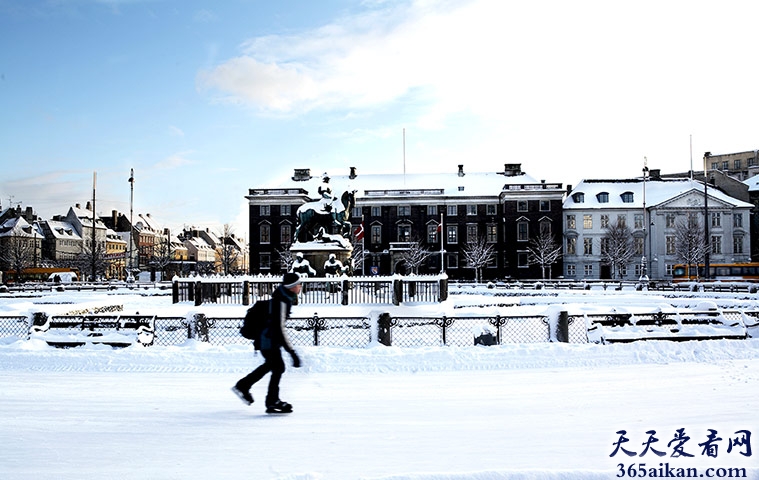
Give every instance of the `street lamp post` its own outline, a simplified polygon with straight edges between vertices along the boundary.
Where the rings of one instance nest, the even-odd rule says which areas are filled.
[[[641,260],[641,274],[639,280],[642,284],[647,284],[649,280],[647,273],[646,252],[646,237],[647,233],[646,210],[646,182],[649,170],[647,166],[647,158],[644,156],[643,179],[643,222],[642,226],[643,230],[642,255]]]
[[[129,180],[130,186],[130,218],[129,220],[130,224],[129,247],[129,267],[126,280],[128,282],[134,282],[133,271],[133,253],[134,239],[133,216],[133,204],[134,182],[134,173],[133,168],[130,171],[130,176]]]

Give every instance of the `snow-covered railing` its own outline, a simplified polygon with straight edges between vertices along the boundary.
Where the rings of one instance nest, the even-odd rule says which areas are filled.
[[[342,305],[373,304],[398,305],[402,303],[436,303],[446,300],[448,293],[448,280],[446,275],[375,276],[349,277],[344,276],[303,278],[303,287],[297,303],[304,305]],[[191,302],[197,306],[207,303],[250,305],[261,299],[268,299],[281,282],[282,276],[264,276],[175,278],[172,283],[172,297],[174,303]]]
[[[51,345],[67,347],[89,344],[105,344],[113,346],[123,347],[135,344],[152,345],[154,338],[154,326],[155,316],[147,315],[71,315],[49,316],[43,312],[35,312],[32,316],[28,330],[29,338],[42,340]]]

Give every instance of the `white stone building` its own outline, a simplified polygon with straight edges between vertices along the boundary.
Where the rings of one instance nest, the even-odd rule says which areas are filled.
[[[612,180],[584,180],[570,192],[564,202],[564,277],[571,279],[606,279],[612,276],[611,268],[602,262],[601,245],[607,226],[622,220],[632,230],[634,254],[629,264],[615,278],[638,280],[644,272],[652,280],[672,280],[672,267],[680,261],[675,252],[676,224],[693,216],[702,226],[705,213],[703,184],[689,179],[662,179],[657,176],[650,179]],[[708,228],[710,248],[710,263],[733,263],[750,261],[750,212],[752,205],[729,196],[713,187],[709,187],[707,196]]]

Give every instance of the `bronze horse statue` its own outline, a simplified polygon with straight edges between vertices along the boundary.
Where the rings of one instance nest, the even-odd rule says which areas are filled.
[[[296,242],[307,242],[313,240],[316,236],[316,232],[323,227],[325,232],[330,233],[336,227],[336,232],[345,237],[351,233],[350,213],[355,204],[355,191],[345,191],[339,201],[335,198],[327,198],[306,203],[300,206],[297,211],[298,225],[295,232]]]

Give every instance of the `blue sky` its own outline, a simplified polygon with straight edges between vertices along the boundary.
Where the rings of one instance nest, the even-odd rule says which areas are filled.
[[[129,168],[135,168],[135,213],[150,213],[161,223],[173,228],[192,225],[217,229],[230,222],[241,236],[247,236],[245,197],[249,188],[268,185],[300,168],[340,175],[354,165],[360,173],[403,173],[403,130],[407,173],[454,171],[459,163],[468,171],[499,171],[505,163],[519,163],[532,177],[574,185],[582,179],[639,176],[645,156],[649,166],[667,172],[686,171],[690,165],[690,137],[696,169],[704,152],[727,153],[757,149],[757,117],[756,2],[649,1],[623,2],[594,1],[422,0],[219,1],[125,0],[0,0],[0,206],[19,201],[46,219],[92,197],[93,172],[97,172],[97,211],[107,215],[113,209],[129,213]]]

